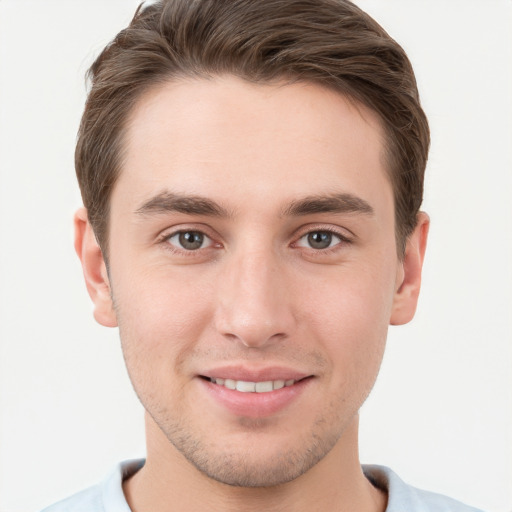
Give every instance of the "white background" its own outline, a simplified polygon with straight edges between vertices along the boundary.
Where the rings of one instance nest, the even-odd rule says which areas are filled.
[[[512,1],[504,0],[358,0],[406,49],[415,67],[424,105],[431,122],[433,142],[428,170],[424,208],[431,214],[432,224],[423,291],[416,319],[408,326],[391,329],[388,347],[379,382],[362,412],[361,460],[389,465],[411,484],[445,493],[492,512],[512,511],[512,50]],[[83,73],[101,48],[130,20],[137,1],[52,0],[0,0],[0,512],[32,511],[101,479],[118,460],[144,455],[142,413],[125,374],[116,331],[96,326],[72,245],[72,213],[80,203],[73,167],[74,140],[85,96]]]

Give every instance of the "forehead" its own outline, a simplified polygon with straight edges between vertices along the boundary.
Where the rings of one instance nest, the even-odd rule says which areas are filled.
[[[294,200],[297,195],[324,193],[330,191],[355,193],[368,197],[390,188],[383,164],[384,135],[379,118],[375,113],[334,91],[315,84],[305,83],[263,85],[255,84],[230,76],[207,79],[194,79],[169,82],[146,92],[133,109],[127,124],[122,172],[114,191],[113,204],[117,189],[122,188],[125,201],[128,196],[134,206],[165,189],[188,194],[215,195],[215,199],[236,203],[242,192],[259,198],[262,207],[266,198],[276,200],[278,190],[283,201]]]

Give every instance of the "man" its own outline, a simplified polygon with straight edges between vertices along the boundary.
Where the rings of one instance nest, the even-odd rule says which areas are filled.
[[[124,463],[107,481],[46,510],[77,511],[359,510],[363,511],[474,510],[448,498],[407,487],[389,468],[360,465],[358,454],[358,412],[374,383],[382,359],[388,325],[410,322],[416,308],[429,223],[427,215],[419,211],[429,143],[428,124],[419,102],[413,71],[403,50],[370,18],[346,0],[216,0],[171,0],[140,7],[129,27],[120,33],[91,67],[92,86],[82,120],[76,152],[76,167],[85,207],[75,214],[76,246],[99,324],[119,327],[124,355],[133,386],[146,410],[147,460]]]

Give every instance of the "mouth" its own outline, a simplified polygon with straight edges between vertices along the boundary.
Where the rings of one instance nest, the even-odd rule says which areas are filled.
[[[247,366],[243,364],[237,364],[207,369],[197,375],[197,381],[203,384],[199,389],[212,399],[215,408],[220,405],[220,410],[228,412],[236,417],[257,418],[267,417],[278,413],[299,400],[314,383],[316,376],[293,368],[278,366],[270,366],[257,368]]]
[[[228,378],[220,378],[204,376],[200,377],[216,385],[224,387],[230,390],[235,390],[244,393],[267,393],[287,387],[290,387],[299,382],[310,377],[306,377],[298,379],[286,379],[288,380],[280,379],[276,380],[254,381],[236,380]]]

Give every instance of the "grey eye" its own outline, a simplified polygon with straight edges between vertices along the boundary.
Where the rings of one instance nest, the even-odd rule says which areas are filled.
[[[168,238],[169,243],[174,246],[180,249],[184,249],[188,251],[192,251],[200,249],[208,246],[211,242],[210,238],[203,233],[196,231],[182,231],[177,233],[176,233]]]
[[[326,249],[335,245],[342,241],[341,237],[329,231],[323,231],[319,230],[308,233],[300,238],[297,244],[298,246],[311,248],[319,250]]]
[[[315,232],[307,234],[307,239],[309,244],[312,248],[319,249],[324,249],[330,246],[333,238],[331,233],[327,232],[323,232]]]

